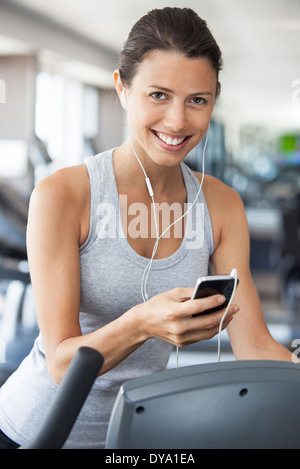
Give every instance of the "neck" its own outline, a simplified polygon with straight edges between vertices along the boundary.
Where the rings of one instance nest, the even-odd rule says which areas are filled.
[[[151,185],[155,194],[158,194],[170,190],[175,186],[183,182],[180,166],[163,166],[159,165],[146,155],[142,153],[139,154],[130,138],[129,138],[115,151],[114,166],[116,176],[119,181],[127,182],[132,185],[132,181],[135,181],[135,186],[139,185],[146,188],[145,178],[148,177],[151,182]]]

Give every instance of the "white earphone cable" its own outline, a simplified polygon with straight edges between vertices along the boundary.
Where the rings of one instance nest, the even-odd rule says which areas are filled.
[[[147,175],[145,170],[136,152],[132,142],[131,137],[129,137],[130,143],[133,151],[142,169],[145,176],[145,179],[148,190],[150,195],[152,199],[152,202],[154,217],[156,233],[156,242],[153,249],[151,258],[145,269],[142,277],[141,286],[141,292],[144,303],[148,300],[148,296],[146,291],[146,287],[144,287],[144,277],[146,272],[150,271],[153,259],[155,255],[160,237],[159,236],[159,231],[157,219],[155,206],[154,195],[150,180]],[[148,279],[148,275],[147,273],[147,277]]]
[[[233,269],[230,275],[234,277],[234,284],[231,296],[225,311],[222,317],[219,325],[218,340],[218,353],[217,358],[218,362],[220,362],[221,354],[221,335],[223,323],[230,307],[236,290],[237,284],[237,280],[238,278],[236,269]]]
[[[203,148],[202,157],[202,175],[200,185],[196,196],[193,202],[183,214],[176,220],[172,223],[159,235],[158,228],[154,198],[154,196],[150,181],[136,152],[133,145],[132,141],[130,136],[130,143],[134,153],[144,173],[148,189],[150,183],[151,191],[150,196],[152,197],[154,217],[156,229],[156,233],[157,237],[152,253],[152,255],[145,269],[142,277],[141,286],[141,291],[144,302],[148,300],[148,295],[146,289],[148,278],[157,249],[159,241],[170,228],[185,217],[192,208],[198,199],[201,192],[204,180],[205,172],[205,154],[208,138],[208,130]]]
[[[196,196],[193,202],[183,214],[171,224],[159,235],[158,225],[153,190],[150,181],[142,164],[136,152],[130,136],[129,138],[132,149],[143,171],[148,189],[150,195],[152,199],[154,217],[156,232],[156,240],[151,257],[143,273],[141,284],[141,293],[144,302],[148,301],[148,295],[146,289],[148,278],[157,249],[159,241],[168,230],[174,225],[185,217],[195,204],[201,192],[204,180],[205,172],[205,154],[208,138],[208,131],[203,148],[202,157],[202,175],[199,188]],[[228,304],[219,324],[218,343],[218,361],[220,361],[221,351],[221,335],[223,323],[230,307],[237,287],[237,273],[236,269],[232,269],[231,275],[234,276],[234,287]],[[176,360],[176,366],[178,369],[179,355],[179,347],[177,347]]]
[[[142,164],[135,150],[130,135],[129,139],[131,146],[136,158],[139,163],[144,174],[147,187],[152,200],[154,218],[156,233],[156,242],[155,242],[151,257],[143,273],[141,283],[141,293],[144,302],[148,301],[147,289],[146,289],[148,278],[157,249],[159,241],[170,228],[185,217],[195,204],[201,192],[204,180],[205,172],[205,153],[208,139],[209,127],[208,129],[205,142],[203,147],[202,158],[202,176],[198,192],[193,202],[185,212],[176,220],[172,223],[159,235],[159,229],[157,219],[154,197],[154,193],[150,181]],[[234,287],[228,304],[219,324],[218,339],[218,354],[217,358],[219,363],[221,355],[221,335],[223,323],[230,307],[237,287],[237,272],[234,268],[231,273],[234,277]],[[177,347],[176,362],[176,366],[178,369],[179,355],[179,347]],[[125,98],[124,91],[123,89],[122,96],[123,102],[127,105]]]

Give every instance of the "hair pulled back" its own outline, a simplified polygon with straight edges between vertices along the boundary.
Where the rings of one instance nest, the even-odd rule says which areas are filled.
[[[209,60],[216,73],[217,79],[222,66],[222,60],[220,48],[208,28],[205,20],[201,19],[192,9],[188,8],[166,7],[162,9],[154,9],[138,20],[132,28],[121,52],[120,57],[120,76],[122,81],[125,86],[130,87],[138,66],[149,52],[156,50],[181,53],[188,58],[205,58]]]

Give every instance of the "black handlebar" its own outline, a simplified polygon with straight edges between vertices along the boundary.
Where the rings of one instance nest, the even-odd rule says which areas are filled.
[[[81,347],[77,352],[72,361],[66,373],[46,414],[36,437],[28,444],[19,448],[21,449],[60,449],[65,442],[87,397],[90,390],[103,364],[103,356],[97,351],[87,347]]]

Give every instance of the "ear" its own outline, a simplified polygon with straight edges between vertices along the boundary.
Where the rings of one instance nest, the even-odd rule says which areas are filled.
[[[125,89],[125,87],[124,87],[121,79],[119,70],[118,69],[114,71],[113,76],[115,87],[121,102],[122,107],[126,110],[127,105],[126,101],[124,97]]]
[[[216,91],[216,99],[220,96],[221,90],[221,84],[218,80]]]

